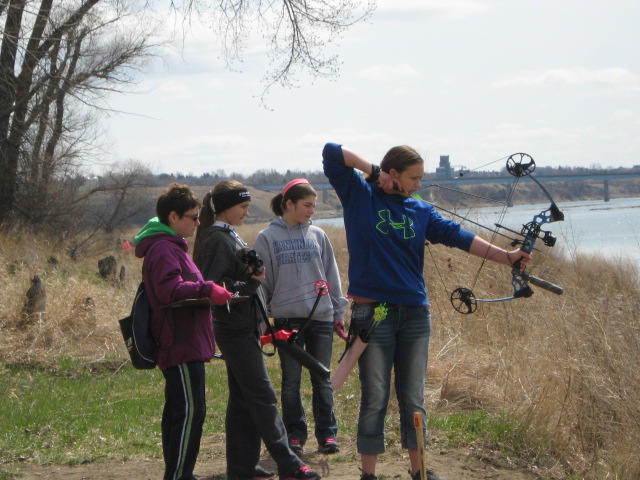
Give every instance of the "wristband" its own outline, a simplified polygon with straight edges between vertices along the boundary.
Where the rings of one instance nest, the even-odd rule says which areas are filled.
[[[373,164],[370,166],[372,167],[371,172],[366,181],[372,183],[377,182],[379,178],[381,170],[380,166]]]

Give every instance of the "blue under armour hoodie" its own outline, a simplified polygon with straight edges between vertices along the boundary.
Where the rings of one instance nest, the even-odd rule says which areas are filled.
[[[424,201],[386,193],[375,184],[366,182],[355,169],[345,166],[341,145],[327,142],[323,151],[323,171],[335,189],[342,204],[349,254],[349,282],[348,295],[368,298],[382,302],[403,305],[424,305],[428,304],[423,274],[425,241],[446,245],[468,251],[475,235],[461,228],[460,224],[441,217],[430,204]]]

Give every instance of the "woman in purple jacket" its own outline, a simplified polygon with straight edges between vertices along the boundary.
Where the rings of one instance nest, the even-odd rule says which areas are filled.
[[[225,304],[232,296],[227,290],[211,281],[205,281],[188,253],[188,244],[185,238],[192,237],[199,222],[200,203],[188,186],[173,183],[159,198],[156,209],[158,216],[150,220],[134,238],[136,257],[143,258],[143,278],[151,309],[151,326],[153,335],[159,344],[157,363],[165,378],[165,402],[161,424],[163,451],[165,466],[164,480],[194,480],[193,471],[197,458],[206,410],[204,362],[208,362],[215,352],[211,312],[209,305],[195,307],[167,308],[163,306],[185,299],[212,298],[215,304]]]

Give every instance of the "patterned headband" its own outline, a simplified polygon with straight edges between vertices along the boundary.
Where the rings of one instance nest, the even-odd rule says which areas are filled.
[[[251,201],[251,196],[247,188],[242,188],[240,189],[235,189],[217,194],[211,196],[211,206],[215,214],[220,213],[236,205],[248,200]]]

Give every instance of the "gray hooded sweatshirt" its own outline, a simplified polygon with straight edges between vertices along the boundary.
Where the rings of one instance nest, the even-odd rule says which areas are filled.
[[[329,294],[322,296],[311,319],[315,320],[331,322],[336,318],[342,318],[348,304],[347,299],[343,297],[339,273],[332,246],[325,232],[309,222],[292,227],[280,217],[276,217],[269,226],[258,234],[254,248],[266,266],[266,277],[262,285],[267,297],[271,318],[307,318],[317,298],[316,282],[323,280],[329,283]]]

